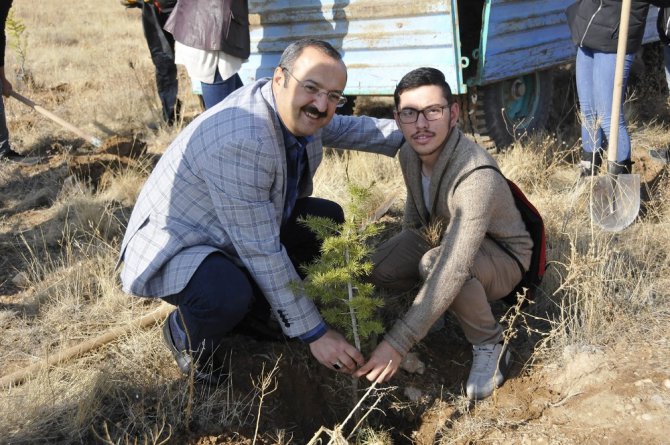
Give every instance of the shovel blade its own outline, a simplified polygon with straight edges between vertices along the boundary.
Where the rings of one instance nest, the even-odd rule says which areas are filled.
[[[591,217],[593,222],[605,231],[616,232],[625,228],[633,222],[638,214],[640,206],[640,176],[636,174],[621,174],[617,176],[603,176],[594,178],[591,197]]]

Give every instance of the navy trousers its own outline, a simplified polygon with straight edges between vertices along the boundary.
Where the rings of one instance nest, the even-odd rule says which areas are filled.
[[[237,266],[222,254],[213,252],[202,262],[185,288],[177,294],[162,298],[167,302],[177,306],[179,310],[172,313],[168,318],[176,346],[182,350],[187,349],[201,353],[201,360],[207,360],[224,337],[239,325],[244,324],[245,317],[267,320],[270,314],[270,306],[248,271]],[[331,218],[341,224],[344,220],[344,214],[342,209],[337,203],[319,198],[298,198],[292,215],[281,229],[280,239],[298,273],[304,278],[298,266],[312,261],[320,254],[321,242],[308,228],[297,222],[298,217],[311,215]]]

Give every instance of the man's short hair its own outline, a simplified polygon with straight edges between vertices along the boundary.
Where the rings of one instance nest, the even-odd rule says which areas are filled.
[[[414,89],[419,87],[435,85],[441,87],[443,91],[443,95],[449,105],[451,104],[453,99],[453,95],[450,87],[445,78],[444,74],[435,68],[423,67],[414,70],[406,74],[397,85],[394,92],[394,97],[395,107],[398,107],[400,100],[400,96],[404,91]]]
[[[284,51],[280,59],[279,64],[280,67],[292,71],[294,63],[299,57],[304,49],[308,47],[315,48],[333,59],[337,61],[342,61],[342,56],[329,42],[311,38],[304,38],[290,44]]]

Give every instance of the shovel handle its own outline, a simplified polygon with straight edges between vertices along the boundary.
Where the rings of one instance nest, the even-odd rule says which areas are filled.
[[[89,351],[108,343],[139,328],[145,328],[161,322],[174,310],[174,306],[165,303],[152,312],[140,318],[134,320],[125,325],[116,327],[97,337],[88,340],[49,356],[44,360],[21,369],[11,374],[6,375],[0,378],[0,388],[7,388],[18,385],[22,383],[39,371],[64,362],[72,358],[78,357]]]
[[[9,95],[26,105],[72,132],[76,134],[90,143],[97,148],[101,146],[102,142],[97,138],[86,133],[77,127],[69,123],[27,98],[15,91],[12,91]]]
[[[608,152],[608,162],[617,162],[618,137],[621,109],[621,105],[623,85],[623,73],[627,42],[631,4],[631,0],[623,0],[622,5],[616,59],[614,83],[611,113],[610,124],[610,132],[608,141],[609,145]]]

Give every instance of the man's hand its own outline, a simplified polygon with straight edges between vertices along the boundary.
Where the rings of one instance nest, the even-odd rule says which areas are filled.
[[[323,365],[330,369],[334,369],[347,374],[352,374],[360,366],[364,364],[364,357],[355,347],[348,343],[346,339],[336,331],[329,329],[321,338],[309,344],[310,350],[313,356]]]
[[[370,381],[373,382],[377,380],[387,366],[391,362],[389,369],[382,382],[389,381],[397,371],[403,356],[395,350],[387,341],[382,341],[375,349],[367,363],[356,372],[355,371],[354,377],[358,378],[364,376]]]

